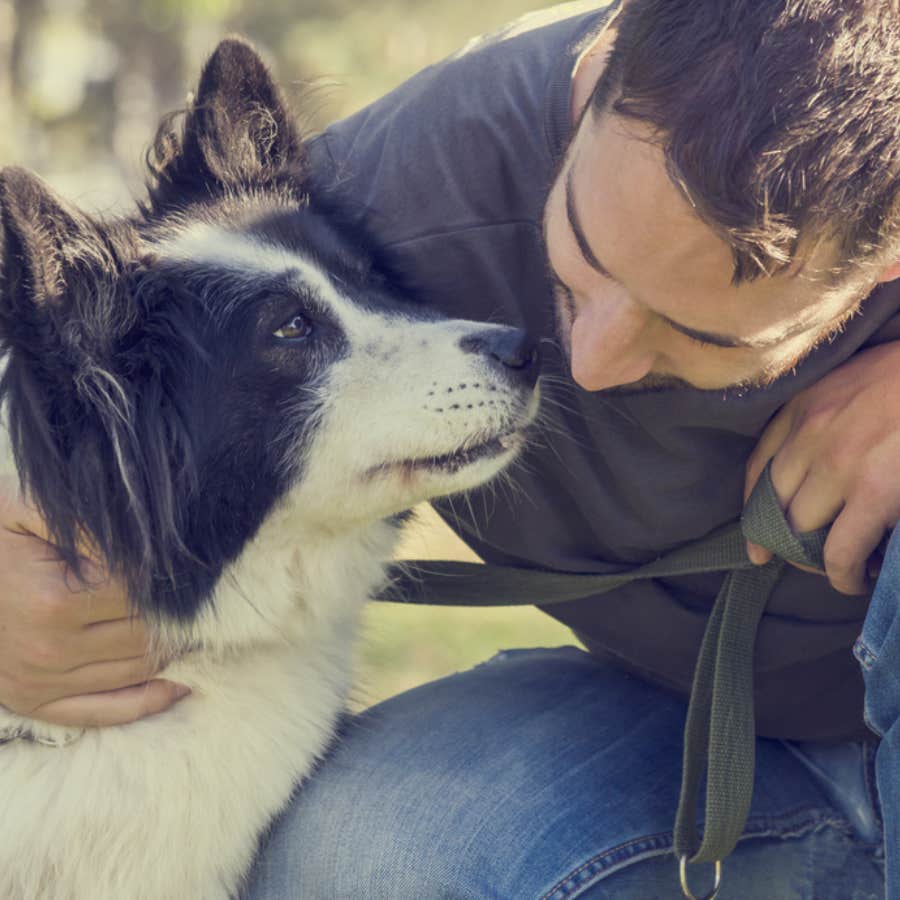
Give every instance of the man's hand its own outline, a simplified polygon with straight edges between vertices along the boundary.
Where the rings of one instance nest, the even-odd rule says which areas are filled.
[[[22,715],[63,725],[92,726],[123,724],[166,709],[187,692],[178,685],[161,679],[151,680],[159,667],[147,660],[147,637],[141,620],[130,616],[124,588],[95,564],[85,564],[86,586],[69,574],[46,541],[43,521],[18,499],[18,491],[8,480],[0,483],[0,705]]]
[[[771,421],[747,465],[745,500],[770,458],[775,491],[793,529],[807,532],[833,523],[824,550],[827,577],[836,590],[851,595],[868,591],[875,561],[869,561],[885,534],[900,520],[900,343],[893,342],[860,353],[788,402]],[[756,545],[747,544],[751,559],[760,565],[771,559],[771,553]]]

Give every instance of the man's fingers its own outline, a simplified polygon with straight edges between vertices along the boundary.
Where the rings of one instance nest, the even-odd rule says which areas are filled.
[[[856,595],[867,593],[871,586],[868,569],[869,559],[878,547],[884,536],[887,527],[877,511],[859,504],[844,508],[832,526],[824,548],[826,572],[830,582],[835,589],[845,594]]]
[[[834,589],[849,595],[865,594],[870,588],[869,558],[878,546],[884,535],[883,517],[876,508],[858,503],[848,511],[841,492],[828,476],[811,472],[793,496],[786,511],[791,526],[795,532],[808,532],[830,525],[830,531],[824,548],[825,572]],[[747,551],[753,563],[762,564],[772,558],[772,553],[750,544]],[[807,566],[791,563],[796,568],[820,574],[819,570]]]
[[[835,479],[812,469],[793,494],[786,508],[786,516],[794,532],[810,532],[829,525],[836,520],[845,503],[843,487],[837,483]]]
[[[125,617],[92,623],[84,627],[79,638],[79,649],[80,657],[70,669],[88,662],[102,662],[145,655],[150,647],[150,640],[146,624],[141,618]]]
[[[147,658],[150,644],[144,622],[132,616],[124,584],[111,577],[86,536],[78,543],[83,559],[76,573],[61,560],[37,511],[20,497],[17,483],[0,477],[0,565],[5,578],[0,605],[0,703],[15,711],[37,719],[66,725],[85,726],[122,724],[166,709],[181,695],[171,682],[155,678],[164,662]]]
[[[45,673],[20,682],[11,681],[6,684],[3,697],[4,706],[22,715],[33,716],[35,711],[70,696],[113,692],[149,681],[165,667],[143,655],[102,662],[92,662],[65,672],[55,674],[49,677]]]
[[[103,664],[127,659],[148,658],[151,648],[145,624],[140,619],[124,619],[101,623],[83,628],[56,627],[26,632],[18,642],[10,641],[5,653],[0,658],[0,670],[18,671],[20,679],[50,685],[55,681],[65,679],[68,674],[90,664]],[[160,660],[156,663],[158,669],[162,667],[164,661]]]
[[[10,596],[1,612],[12,613],[14,602],[17,620],[44,631],[49,628],[78,627],[92,622],[124,618],[131,612],[126,589],[120,580],[111,577],[101,565],[85,560],[78,578],[59,558],[54,548],[41,539],[30,534],[16,532],[4,527],[0,529],[0,569],[4,571],[6,593],[21,597],[26,602],[13,601]]]
[[[166,710],[189,692],[186,687],[164,680],[159,679],[117,690],[100,693],[71,696],[45,704],[31,713],[32,718],[61,725],[80,727],[99,727],[126,724]]]
[[[744,502],[746,503],[766,465],[776,454],[788,438],[793,428],[794,417],[786,407],[773,418],[747,462],[745,476]]]
[[[777,499],[782,508],[788,511],[793,501],[794,495],[803,483],[805,470],[797,466],[785,465],[782,451],[786,443],[790,441],[793,424],[793,417],[783,413],[776,417],[769,426],[747,465],[744,495],[745,505],[767,463],[772,460],[771,476]],[[749,559],[756,565],[765,565],[773,558],[773,554],[764,547],[748,541],[746,546]]]
[[[151,680],[164,666],[153,660],[149,660],[145,655],[99,662],[92,662],[69,671],[65,676],[66,695],[99,693],[113,691]]]
[[[746,546],[748,556],[752,563],[759,566],[767,564],[773,557],[773,553],[765,548],[761,546],[748,541]]]
[[[48,560],[37,564],[38,571],[34,573],[32,583],[39,586],[29,604],[24,607],[24,611],[39,628],[44,629],[62,625],[75,628],[89,626],[95,623],[126,619],[133,614],[125,586],[119,581],[110,577],[90,563],[86,563],[80,579],[61,562]]]
[[[19,493],[18,488],[10,479],[0,481],[0,520],[6,530],[13,533],[31,537],[44,543],[51,552],[53,547],[52,539],[46,522],[37,507]],[[100,559],[93,542],[84,532],[78,541],[78,549],[87,559]]]
[[[62,588],[77,600],[76,606],[86,613],[85,623],[126,617],[131,611],[125,584],[118,578],[111,575],[105,565],[86,557],[81,557],[78,562],[77,569],[68,568],[65,564],[57,560],[57,564]]]

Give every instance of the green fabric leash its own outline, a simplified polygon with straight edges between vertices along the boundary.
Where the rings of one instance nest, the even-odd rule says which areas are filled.
[[[682,784],[673,845],[677,856],[693,863],[720,861],[732,851],[746,822],[752,796],[755,759],[755,726],[753,684],[753,654],[758,624],[786,560],[824,570],[823,548],[828,529],[794,534],[778,502],[767,465],[747,503],[740,522],[729,525],[646,564],[626,570],[614,570],[599,574],[575,574],[543,570],[443,561],[406,561],[390,568],[391,583],[378,599],[409,603],[465,606],[546,605],[596,596],[633,581],[719,571],[729,572],[712,609],[698,656],[685,728]],[[770,550],[776,557],[765,566],[755,566],[745,553],[747,539]],[[701,842],[697,826],[698,798],[704,772],[707,776],[705,826]]]

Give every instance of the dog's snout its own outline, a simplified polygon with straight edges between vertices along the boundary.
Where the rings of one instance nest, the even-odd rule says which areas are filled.
[[[460,340],[460,346],[464,351],[484,356],[498,367],[508,377],[529,387],[533,387],[537,380],[540,369],[540,353],[538,341],[522,329],[509,328],[487,330],[466,336]]]

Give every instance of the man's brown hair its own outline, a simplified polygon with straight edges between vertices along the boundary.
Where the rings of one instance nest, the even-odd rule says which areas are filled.
[[[733,250],[735,283],[782,271],[797,259],[800,240],[832,239],[839,249],[836,274],[843,274],[900,244],[900,0],[626,0],[616,20],[618,32],[607,69],[596,87],[590,106],[595,113],[609,110],[651,125],[665,152],[669,172],[702,217],[725,238]]]

